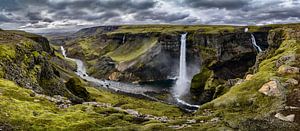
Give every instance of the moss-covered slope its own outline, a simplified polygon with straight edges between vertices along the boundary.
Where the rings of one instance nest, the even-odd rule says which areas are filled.
[[[75,105],[64,109],[59,108],[56,104],[41,96],[33,95],[31,90],[25,89],[18,86],[13,82],[8,80],[0,79],[0,129],[5,130],[135,130],[139,129],[144,130],[160,127],[160,129],[167,128],[166,124],[162,123],[156,119],[151,121],[146,119],[138,118],[126,112],[125,113],[126,109],[136,110],[141,113],[144,114],[159,116],[166,116],[169,118],[177,117],[183,114],[176,107],[154,102],[136,99],[121,95],[112,94],[106,91],[100,91],[94,88],[87,87],[92,99],[94,99],[99,103],[98,105],[86,104]],[[121,110],[118,108],[112,107],[115,105],[125,110],[125,111]]]
[[[299,68],[300,50],[299,41],[300,35],[296,32],[299,32],[299,26],[293,26],[288,28],[286,27],[275,29],[270,32],[269,38],[270,48],[258,57],[258,66],[256,71],[251,78],[249,77],[230,88],[228,92],[214,100],[206,104],[204,104],[198,112],[196,118],[206,121],[207,118],[216,118],[217,121],[205,123],[201,126],[212,128],[217,128],[221,129],[228,128],[244,130],[299,130],[300,125],[299,116],[300,118],[299,109],[299,103],[294,100],[299,98],[299,94],[295,93],[299,91],[299,86],[297,82],[300,80],[300,76],[299,72],[281,71],[281,65],[289,66]],[[266,95],[263,93],[261,88],[271,81],[276,81],[276,85],[268,88],[275,88],[272,93],[278,92],[278,95],[274,94],[275,95],[270,94]],[[282,116],[295,115],[292,122],[286,122],[277,117],[279,112],[284,115]]]

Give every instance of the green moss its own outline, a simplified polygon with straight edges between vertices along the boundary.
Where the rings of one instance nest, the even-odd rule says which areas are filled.
[[[193,77],[191,85],[191,90],[192,92],[197,94],[198,93],[202,93],[204,90],[206,83],[211,76],[213,72],[206,67],[204,65],[201,70],[201,73],[198,74]]]
[[[89,97],[89,93],[85,88],[81,82],[79,78],[75,77],[74,77],[70,79],[66,84],[67,89],[73,94],[85,100],[85,101],[89,100],[90,96]]]
[[[35,51],[33,52],[32,53],[35,58],[39,58],[37,57],[41,54],[37,51]]]
[[[158,102],[151,101],[140,99],[135,98],[117,94],[114,94],[106,91],[100,90],[98,90],[94,88],[87,88],[87,89],[90,93],[91,97],[97,101],[106,103],[108,102],[112,104],[113,105],[117,105],[125,109],[133,109],[138,111],[144,114],[149,114],[157,116],[167,116],[169,117],[180,116],[183,114],[179,109],[172,105],[168,105]]]
[[[184,25],[186,26],[180,25],[125,25],[123,26],[122,26],[116,30],[108,33],[109,34],[126,33],[133,34],[140,33],[159,32],[163,33],[176,32],[183,32],[200,31],[204,33],[211,34],[223,32],[233,32],[241,27],[228,26],[224,25]]]
[[[199,53],[200,56],[203,61],[204,65],[202,66],[210,66],[217,58],[216,59],[217,55],[216,57],[217,52],[216,49],[202,46],[198,46],[199,50],[200,50]]]
[[[15,49],[13,45],[5,44],[0,44],[0,58],[12,59],[16,57],[16,54]]]
[[[154,46],[157,42],[157,38],[151,38],[149,39],[142,39],[128,42],[122,45],[112,52],[108,53],[107,55],[111,57],[113,60],[118,62],[129,61],[133,60],[137,58],[146,52]]]
[[[11,81],[0,79],[0,111],[0,123],[4,123],[14,130],[100,130],[105,128],[134,129],[138,128],[135,122],[131,116],[125,113],[117,111],[111,108],[96,107],[85,105],[78,105],[72,106],[66,109],[60,109],[56,107],[56,105],[41,97],[30,97],[31,91],[26,89],[21,88]]]
[[[141,130],[149,131],[152,130],[150,131],[161,130],[167,131],[172,130],[165,125],[167,124],[161,123],[152,123],[145,125]]]

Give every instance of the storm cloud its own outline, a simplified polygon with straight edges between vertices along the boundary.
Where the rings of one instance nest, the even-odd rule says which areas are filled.
[[[249,0],[184,0],[183,3],[191,7],[196,8],[224,8],[229,10],[243,8],[243,7],[248,5],[249,4]]]
[[[139,24],[226,24],[249,25],[257,25],[266,24],[300,22],[300,0],[268,0],[264,1],[258,0],[171,0],[87,0],[0,0],[0,28],[9,29],[20,29],[35,32],[53,31],[60,30],[66,31],[71,30],[77,30],[81,28],[94,26],[105,25]]]

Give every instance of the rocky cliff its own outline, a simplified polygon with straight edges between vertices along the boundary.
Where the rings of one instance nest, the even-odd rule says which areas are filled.
[[[214,70],[219,77],[226,80],[231,78],[242,77],[249,67],[253,65],[257,54],[255,49],[251,43],[251,37],[250,33],[244,33],[242,27],[209,27],[195,26],[179,27],[175,26],[157,27],[146,27],[140,26],[134,27],[114,27],[109,27],[104,31],[103,27],[97,27],[80,30],[77,34],[84,36],[71,41],[66,40],[67,54],[71,57],[79,58],[86,61],[89,71],[92,76],[114,80],[137,82],[164,80],[176,76],[179,64],[179,60],[180,37],[183,32],[188,32],[187,51],[188,65],[190,70],[190,74],[198,73],[200,65],[210,65],[211,70]],[[260,30],[253,33],[257,39],[257,43],[264,49],[268,47],[267,40],[267,35],[266,31]],[[227,68],[233,65],[239,68]],[[240,58],[243,62],[234,64],[234,62],[240,62]],[[238,65],[246,63],[245,67]]]

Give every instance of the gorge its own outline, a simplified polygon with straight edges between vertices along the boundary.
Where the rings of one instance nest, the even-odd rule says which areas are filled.
[[[299,130],[299,124],[299,60],[299,37],[300,24],[287,24],[283,25],[245,26],[203,25],[139,25],[101,26],[82,29],[75,33],[65,36],[45,36],[49,38],[25,32],[4,30],[0,30],[0,77],[0,129],[7,130],[41,130],[45,129],[62,130],[162,130],[268,130]]]

